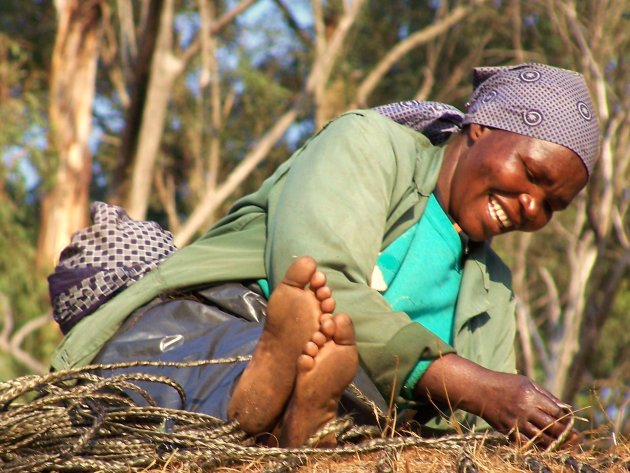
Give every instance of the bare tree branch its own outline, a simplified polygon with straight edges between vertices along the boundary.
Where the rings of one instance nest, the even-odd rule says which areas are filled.
[[[536,350],[538,358],[541,363],[546,375],[552,375],[554,367],[551,362],[551,358],[547,350],[544,340],[527,307],[523,306],[521,301],[517,298],[517,322],[520,316],[525,333],[529,334],[531,342]],[[533,367],[530,367],[531,370],[533,375]],[[520,323],[519,325],[519,331],[521,328]]]
[[[122,66],[124,82],[129,84],[131,75],[131,65],[136,63],[138,52],[138,47],[134,27],[134,22],[133,9],[130,0],[116,0],[118,18],[120,26],[119,39],[119,49]]]
[[[609,115],[605,80],[600,67],[594,58],[589,43],[583,34],[582,26],[578,23],[575,3],[571,0],[560,4],[571,30],[571,32],[582,54],[582,58],[586,61],[586,65],[593,75],[595,80],[596,92],[596,96],[600,120],[604,122],[608,119]]]
[[[149,78],[147,96],[142,113],[143,118],[139,132],[138,142],[135,152],[130,186],[124,205],[130,217],[139,220],[145,218],[155,162],[157,158],[160,142],[166,118],[167,103],[173,83],[184,67],[184,63],[174,55],[172,51],[173,39],[172,26],[174,18],[174,0],[164,0],[161,12],[155,50],[151,64],[151,72]]]
[[[523,371],[526,376],[531,376],[534,372],[534,356],[532,348],[532,336],[529,329],[531,318],[528,308],[521,300],[517,298],[516,305],[516,313],[518,332],[521,347],[523,351],[524,364]],[[539,358],[545,359],[544,358],[539,356]]]
[[[326,103],[326,86],[329,80],[332,70],[342,51],[344,42],[364,3],[364,0],[355,0],[349,5],[344,2],[344,11],[331,36],[327,37],[329,33],[324,27],[323,22],[320,1],[313,1],[315,15],[316,31],[316,57],[310,74],[306,84],[306,92],[314,95],[316,106],[316,126],[321,127],[328,118],[326,111],[330,108]]]
[[[356,96],[356,103],[352,105],[362,107],[367,106],[369,96],[373,91],[386,73],[390,70],[392,66],[411,50],[427,42],[444,33],[451,27],[460,21],[466,15],[483,3],[486,0],[480,0],[473,3],[474,5],[456,7],[449,15],[435,23],[411,35],[403,41],[399,43],[387,53],[363,81],[358,88]]]
[[[19,363],[34,373],[43,374],[47,371],[47,367],[27,352],[23,350],[21,346],[26,338],[50,322],[51,318],[50,314],[45,314],[29,321],[13,334],[12,333],[14,325],[13,314],[7,299],[3,293],[0,293],[0,314],[4,320],[4,324],[0,333],[0,350],[9,354]]]
[[[423,80],[414,97],[415,99],[420,101],[427,100],[435,83],[435,72],[443,50],[446,39],[446,35],[441,35],[428,42],[426,50],[427,58],[426,63],[422,66]],[[438,10],[437,15],[443,14],[447,7],[446,3],[443,3]]]
[[[521,13],[521,0],[512,0],[509,8],[511,17],[512,33],[512,43],[514,48],[516,61],[519,63],[525,62],[522,41],[521,34],[522,36],[522,21],[523,21]]]
[[[624,226],[624,220],[621,213],[617,207],[613,213],[613,221],[616,232],[620,242],[623,248],[626,249],[630,248],[630,238],[628,234],[628,230]]]
[[[231,10],[226,13],[215,22],[214,21],[209,32],[214,35],[221,31],[225,27],[234,21],[239,15],[245,11],[254,4],[257,0],[243,0]]]
[[[511,235],[512,241],[516,240],[518,246],[515,251],[515,259],[513,271],[513,286],[517,295],[516,304],[516,310],[518,333],[523,351],[524,363],[524,371],[526,375],[530,376],[534,374],[535,360],[532,348],[532,335],[530,329],[530,324],[532,320],[530,306],[530,293],[528,285],[526,282],[526,272],[527,268],[526,261],[529,247],[532,240],[532,233],[523,233],[518,235],[515,234]],[[538,347],[538,358],[544,360],[548,359],[543,346]]]
[[[168,220],[168,227],[174,234],[180,229],[181,225],[176,209],[175,186],[173,175],[169,173],[165,173],[163,168],[157,167],[155,175],[155,186],[158,197],[167,216]]]
[[[197,206],[181,229],[175,236],[175,246],[181,247],[190,241],[196,232],[216,209],[240,184],[267,155],[276,142],[282,137],[288,128],[297,118],[300,107],[296,105],[280,117],[272,128],[267,132],[242,161],[230,174],[228,178],[213,192],[207,193],[204,198]]]
[[[136,150],[139,145],[139,131],[142,126],[143,116],[147,95],[152,62],[160,23],[160,16],[162,0],[143,0],[140,27],[140,38],[139,49],[129,73],[128,81],[131,92],[130,102],[125,111],[125,126],[121,138],[121,143],[118,153],[117,167],[114,178],[113,190],[110,199],[115,203],[122,204],[129,189],[133,163]]]
[[[539,267],[539,273],[547,289],[547,302],[546,306],[547,319],[552,327],[557,326],[561,315],[561,305],[557,286],[553,277],[549,270],[544,267]]]
[[[208,35],[205,55],[207,64],[208,78],[210,87],[211,129],[210,142],[207,161],[208,163],[208,170],[206,174],[205,186],[207,191],[211,192],[215,190],[217,185],[219,172],[220,158],[220,131],[223,126],[223,119],[221,99],[221,84],[219,78],[219,65],[216,56],[216,43],[214,35]],[[214,7],[209,4],[209,8],[204,12],[208,27],[214,21]]]
[[[313,45],[311,38],[300,28],[290,11],[287,7],[282,0],[273,0],[280,10],[284,16],[289,26],[294,32],[303,45],[309,50]]]
[[[134,160],[130,186],[125,199],[125,207],[132,218],[140,219],[145,218],[153,173],[165,122],[168,99],[175,80],[185,69],[199,49],[201,41],[199,34],[183,53],[178,58],[173,51],[174,0],[163,0],[155,49],[151,65],[147,96],[142,113],[143,118],[138,135],[138,142],[135,147]],[[241,13],[251,6],[255,0],[244,0],[210,26],[209,33],[213,35],[232,22]]]
[[[50,122],[48,140],[50,149],[59,156],[58,165],[50,171],[54,178],[54,185],[47,191],[42,200],[40,218],[40,225],[36,263],[38,269],[48,270],[52,268],[60,252],[67,244],[72,234],[87,224],[89,196],[89,186],[92,175],[92,156],[88,147],[92,126],[92,109],[94,96],[98,54],[101,41],[103,2],[99,0],[83,1],[56,1],[59,20],[52,57],[48,115]]]
[[[230,24],[242,13],[255,3],[256,0],[243,0],[243,1],[212,24],[210,28],[210,34],[215,35],[221,31],[224,28]],[[199,34],[196,34],[186,49],[184,50],[179,58],[184,64],[188,64],[193,57],[198,53],[201,47],[201,40]]]

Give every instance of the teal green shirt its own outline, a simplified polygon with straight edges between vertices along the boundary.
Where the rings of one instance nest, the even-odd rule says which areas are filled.
[[[463,254],[461,241],[450,220],[432,193],[429,199],[424,214],[419,221],[391,244],[380,255],[377,264],[387,288],[382,294],[394,310],[406,312],[411,320],[422,325],[446,343],[453,345],[453,331],[456,304],[462,276],[462,258]],[[422,360],[417,363],[405,382],[402,393],[404,398],[413,399],[413,389],[430,364],[431,360]]]

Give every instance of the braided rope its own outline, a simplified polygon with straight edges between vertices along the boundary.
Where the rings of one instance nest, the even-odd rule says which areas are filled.
[[[568,422],[565,428],[559,437],[549,445],[545,450],[547,453],[556,451],[564,444],[572,433],[575,421],[575,416],[573,412],[568,408],[563,408],[564,413],[565,411],[565,416],[568,416]]]
[[[107,378],[97,376],[93,371],[129,369],[140,366],[170,366],[185,367],[248,361],[250,357],[237,357],[229,359],[176,363],[146,362],[119,363],[114,365],[97,365],[51,373],[41,376],[27,376],[0,384],[0,470],[4,472],[35,472],[55,470],[125,472],[146,468],[161,462],[193,462],[206,468],[245,462],[268,462],[268,471],[286,471],[303,464],[309,457],[327,455],[347,455],[419,446],[446,451],[461,451],[463,445],[476,442],[493,445],[506,443],[506,437],[500,434],[473,434],[434,438],[423,438],[413,435],[382,438],[378,428],[371,426],[355,426],[350,417],[341,417],[327,424],[309,440],[309,445],[314,445],[325,436],[334,434],[340,442],[359,439],[359,443],[345,443],[331,449],[318,449],[311,446],[293,449],[260,447],[240,429],[236,421],[226,422],[206,414],[157,407],[148,393],[135,385],[134,381],[162,383],[171,387],[184,397],[184,390],[170,378],[138,373],[115,373]],[[131,390],[146,399],[148,406],[137,406],[128,395]],[[357,388],[352,387],[355,394],[366,403],[373,405]],[[375,413],[382,414],[374,405]]]

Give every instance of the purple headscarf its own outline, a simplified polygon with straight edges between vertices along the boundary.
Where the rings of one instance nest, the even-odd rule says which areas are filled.
[[[578,155],[590,176],[593,170],[599,151],[600,130],[592,102],[583,76],[576,72],[534,63],[503,67],[475,68],[473,74],[473,92],[467,105],[466,114],[449,105],[432,102],[408,101],[376,107],[376,111],[404,125],[409,126],[423,133],[435,144],[440,144],[464,125],[474,123],[513,132],[558,144],[570,149]]]

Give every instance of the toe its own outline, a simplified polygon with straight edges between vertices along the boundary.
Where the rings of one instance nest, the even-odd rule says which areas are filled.
[[[320,302],[320,308],[323,313],[333,313],[336,307],[336,303],[335,299],[331,297]]]
[[[315,293],[317,298],[319,301],[323,301],[328,299],[332,297],[332,291],[329,286],[324,285],[324,286],[318,288]]]
[[[336,329],[336,324],[333,319],[333,317],[323,317],[323,315],[320,319],[320,331],[327,339],[331,339],[335,335]],[[329,315],[328,313],[324,315]]]
[[[314,357],[306,355],[307,354],[303,354],[298,357],[297,364],[297,370],[300,372],[304,372],[309,371],[313,369],[315,365],[315,362]]]
[[[315,291],[319,290],[321,288],[325,287],[327,279],[324,273],[320,271],[315,271],[312,275],[309,282],[311,288]]]
[[[332,319],[333,315],[331,314],[333,313],[325,312],[320,315],[319,320],[320,324],[321,324],[326,321]]]
[[[319,350],[319,346],[316,342],[312,341],[308,341],[305,345],[303,349],[303,354],[311,357],[315,357],[318,354]]]
[[[296,287],[305,288],[311,281],[317,272],[317,266],[315,260],[308,256],[303,256],[294,261],[289,267],[283,280],[284,283]]]
[[[327,336],[323,333],[320,331],[314,333],[312,337],[311,342],[314,343],[320,348],[324,345],[327,340]]]
[[[344,313],[340,313],[333,316],[333,321],[335,326],[334,335],[334,339],[335,343],[342,345],[350,345],[355,344],[355,335],[353,326],[352,321],[348,315]]]

